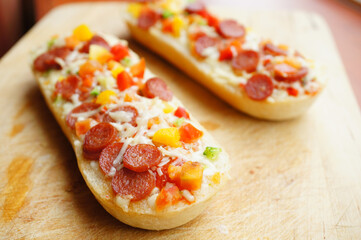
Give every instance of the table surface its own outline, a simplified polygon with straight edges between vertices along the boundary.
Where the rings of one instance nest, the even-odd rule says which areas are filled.
[[[361,154],[361,116],[333,40],[325,22],[316,15],[305,12],[273,11],[251,11],[234,8],[212,7],[221,16],[232,16],[266,37],[283,41],[299,49],[306,55],[327,65],[331,77],[325,90],[317,101],[305,115],[292,121],[280,122],[261,121],[244,115],[229,106],[156,55],[130,40],[130,47],[146,58],[149,69],[167,82],[174,93],[219,142],[230,155],[232,179],[216,197],[207,210],[194,220],[178,228],[167,231],[144,231],[126,226],[109,215],[96,201],[85,184],[76,166],[74,153],[46,106],[28,66],[27,52],[54,34],[71,31],[77,24],[85,23],[95,30],[114,34],[123,38],[128,37],[122,17],[121,4],[114,3],[102,4],[89,3],[68,5],[54,10],[21,39],[0,62],[1,82],[0,108],[2,112],[0,134],[0,239],[59,239],[168,239],[328,239],[358,239],[361,234]],[[273,31],[278,25],[282,30]]]
[[[361,69],[360,65],[361,59],[361,6],[351,0],[278,0],[255,0],[251,1],[245,0],[202,0],[208,4],[226,6],[235,6],[240,9],[259,10],[278,10],[282,9],[293,10],[304,10],[316,12],[322,16],[327,22],[330,27],[342,60],[344,64],[354,92],[358,101],[359,107],[361,107],[361,79],[358,77],[361,76]],[[100,1],[98,0],[35,0],[37,18],[41,18],[50,9],[60,4],[72,2],[95,1]],[[105,1],[113,1],[111,0],[102,0]]]

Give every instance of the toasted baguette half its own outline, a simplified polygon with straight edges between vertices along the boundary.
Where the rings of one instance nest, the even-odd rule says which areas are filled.
[[[277,121],[291,119],[302,115],[313,103],[325,86],[323,76],[315,76],[317,87],[309,94],[299,94],[297,97],[282,93],[282,97],[272,95],[268,98],[263,100],[255,100],[249,97],[246,92],[244,86],[246,82],[239,84],[235,83],[232,79],[236,79],[240,77],[233,73],[230,61],[225,61],[209,64],[209,59],[204,59],[197,57],[191,49],[193,42],[187,39],[191,28],[187,18],[194,14],[186,13],[186,10],[179,9],[180,16],[183,17],[185,27],[181,31],[180,36],[173,36],[171,33],[162,31],[162,27],[159,22],[147,29],[141,28],[136,18],[130,14],[126,17],[128,26],[133,38],[140,43],[161,56],[207,88],[219,97],[235,108],[247,114],[257,118]],[[152,5],[143,4],[145,8],[155,9],[159,12],[165,10],[156,4]],[[224,68],[223,72],[228,72],[226,75],[217,73],[219,68]],[[249,73],[245,73],[242,77],[246,79],[250,77]],[[312,71],[312,75],[317,74],[313,68],[308,71]],[[279,82],[273,80],[276,85]],[[280,83],[286,86],[287,83]],[[272,76],[273,73],[267,73]],[[209,31],[210,27],[205,30]],[[254,35],[252,32],[252,40]],[[246,46],[244,50],[248,50]],[[260,54],[263,51],[259,50]],[[289,84],[290,88],[293,85]],[[216,59],[211,61],[218,61]],[[251,74],[257,73],[257,71]]]
[[[177,185],[178,193],[181,199],[173,203],[169,203],[160,209],[156,203],[162,189],[155,187],[148,195],[137,201],[132,201],[132,196],[124,196],[114,191],[112,187],[112,179],[116,173],[106,174],[101,170],[98,159],[89,160],[84,157],[84,141],[86,134],[77,135],[76,130],[72,129],[66,121],[67,117],[75,107],[82,103],[77,96],[67,100],[60,97],[62,93],[57,93],[55,85],[61,81],[67,81],[67,74],[78,74],[80,66],[89,59],[90,54],[83,53],[82,55],[77,51],[90,40],[80,41],[79,45],[61,62],[61,69],[49,69],[40,72],[33,63],[32,68],[36,79],[47,104],[74,149],[79,169],[87,185],[97,200],[109,213],[122,222],[134,227],[152,230],[170,229],[186,223],[198,216],[207,206],[214,194],[224,185],[228,178],[228,172],[229,166],[227,153],[223,150],[219,153],[216,161],[210,161],[205,155],[199,154],[203,149],[184,155],[184,160],[198,163],[198,166],[207,167],[203,171],[201,186],[197,189],[186,189],[171,182],[166,183],[173,187]],[[94,86],[100,87],[100,94],[96,97],[91,96],[83,102],[96,102],[103,91],[110,90],[116,94],[115,102],[111,103],[116,105],[130,104],[122,100],[126,94],[130,95],[134,93],[136,98],[143,102],[137,106],[145,105],[149,106],[153,104],[161,107],[163,103],[167,107],[172,106],[174,110],[168,110],[168,114],[174,114],[176,106],[182,106],[179,100],[174,97],[166,103],[158,98],[147,98],[143,96],[137,95],[139,89],[135,86],[123,91],[118,90],[116,85],[112,84],[115,80],[108,75],[108,82],[100,84],[98,80],[101,74],[109,73],[107,67],[107,63],[104,63],[97,76],[93,76]],[[204,133],[196,142],[201,147],[211,146],[216,147],[218,145],[200,124],[192,116],[184,122],[191,124]],[[147,112],[139,108],[138,112],[136,132],[141,128],[146,129],[147,119],[141,119],[148,117]],[[127,46],[126,42],[109,35],[101,34],[103,38],[111,48],[117,44]],[[168,147],[161,144],[163,157],[170,157],[173,153],[182,159],[178,152],[179,148]],[[32,59],[36,61],[41,55],[49,51],[45,45],[33,52]],[[129,49],[130,66],[139,61],[138,56]],[[51,39],[56,43],[52,48],[64,47],[64,38]],[[129,139],[131,143],[127,146],[137,145],[137,140],[131,140],[131,137],[127,138],[121,135],[119,130],[118,137],[125,142]],[[144,76],[139,82],[144,84],[153,74],[146,69]],[[158,118],[179,119],[173,116],[166,116],[162,109],[162,115]],[[157,177],[159,174],[158,170],[147,169]],[[149,136],[149,140],[142,140],[153,146],[152,136]],[[114,121],[113,126],[122,126],[122,122]],[[92,119],[92,128],[100,123]],[[101,107],[105,106],[111,108],[110,103],[105,103]],[[185,146],[191,147],[194,145],[181,143]],[[192,158],[193,154],[197,154],[198,158]],[[83,120],[78,116],[77,122]],[[130,71],[128,67],[123,71]],[[213,172],[217,174],[215,180]],[[58,95],[55,99],[54,92]],[[158,142],[157,147],[161,147]]]

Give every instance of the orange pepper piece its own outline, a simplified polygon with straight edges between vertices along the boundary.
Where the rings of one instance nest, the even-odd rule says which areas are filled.
[[[130,72],[132,73],[133,77],[143,78],[145,70],[146,65],[145,60],[144,58],[141,58],[140,62],[139,62],[136,64],[130,67]]]

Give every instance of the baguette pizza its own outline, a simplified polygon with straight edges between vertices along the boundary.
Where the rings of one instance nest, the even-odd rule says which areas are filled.
[[[221,19],[211,14],[201,2],[192,2],[184,0],[162,0],[149,3],[135,3],[129,4],[126,19],[131,33],[134,38],[169,61],[205,86],[221,98],[237,109],[245,113],[258,118],[270,120],[285,120],[299,116],[307,110],[324,87],[325,81],[320,75],[313,61],[307,59],[295,50],[283,45],[259,37],[253,32],[234,20],[230,19]]]
[[[86,183],[100,204],[111,214],[122,222],[135,227],[154,230],[174,228],[187,222],[199,215],[211,198],[228,179],[228,156],[197,121],[191,115],[171,91],[162,79],[154,75],[146,68],[145,61],[128,48],[127,42],[106,34],[94,33],[85,25],[80,25],[69,35],[65,37],[54,36],[48,43],[33,51],[32,58],[32,68],[46,102],[74,149],[80,171]]]

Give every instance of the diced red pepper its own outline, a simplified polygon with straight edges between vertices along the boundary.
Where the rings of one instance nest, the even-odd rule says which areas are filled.
[[[190,119],[189,114],[183,107],[178,107],[174,113],[174,115],[180,118],[182,118],[182,117],[186,119]]]
[[[162,31],[168,33],[172,33],[173,31],[173,24],[171,19],[163,19],[162,22]]]
[[[297,97],[298,95],[298,90],[294,88],[290,87],[286,89],[288,90],[287,91],[290,96],[294,96]]]
[[[220,51],[219,61],[230,60],[234,57],[233,56],[232,48],[238,53],[240,52],[242,48],[241,46],[242,44],[240,40],[238,39],[229,43],[222,49]]]
[[[179,129],[181,138],[179,139],[182,141],[186,143],[191,143],[196,141],[203,136],[203,132],[194,127],[192,124],[188,123],[184,125]]]
[[[117,77],[117,85],[119,90],[122,91],[123,91],[134,85],[135,85],[135,83],[130,75],[126,71],[122,71]]]
[[[209,26],[216,28],[218,28],[219,23],[219,19],[216,17],[207,12],[206,12],[203,14],[204,16],[207,20]]]
[[[119,61],[123,59],[124,57],[129,56],[129,52],[127,47],[120,44],[116,44],[118,45],[114,45],[111,49],[110,52],[112,53],[114,57],[113,58],[114,60]]]

